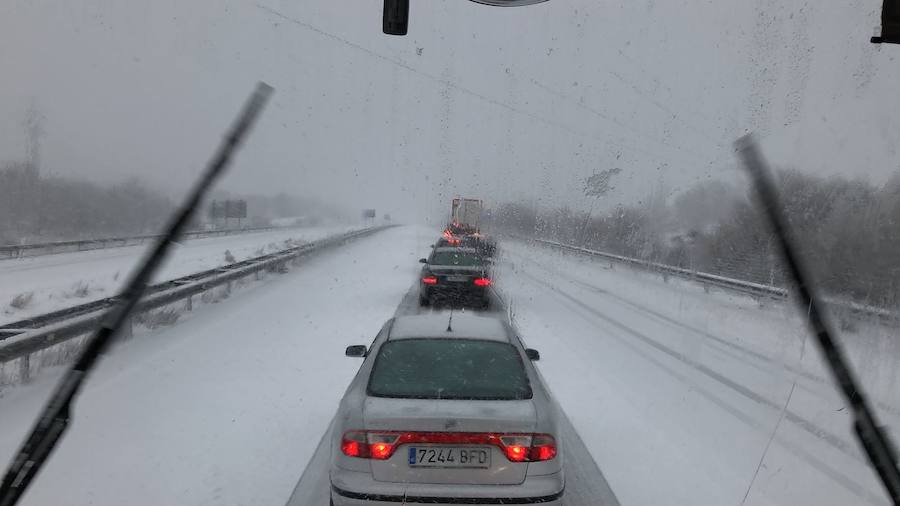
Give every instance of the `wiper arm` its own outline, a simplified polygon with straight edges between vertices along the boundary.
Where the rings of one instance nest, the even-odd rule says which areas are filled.
[[[900,505],[900,473],[898,469],[895,448],[889,438],[880,425],[838,341],[834,339],[824,315],[824,309],[814,290],[812,278],[795,249],[792,236],[769,169],[759,149],[752,136],[748,135],[737,140],[735,145],[754,185],[777,239],[784,259],[796,288],[797,302],[803,313],[809,312],[809,326],[844,397],[851,409],[856,435],[864,449],[870,463],[876,470],[893,504]]]
[[[16,504],[45,462],[69,424],[71,405],[76,395],[101,355],[108,347],[130,315],[171,246],[184,230],[190,218],[214,182],[224,171],[230,162],[232,156],[246,136],[273,91],[266,83],[259,83],[230,130],[205,169],[200,179],[191,190],[182,206],[171,219],[163,235],[150,253],[146,256],[143,264],[128,282],[119,297],[120,302],[106,314],[100,327],[89,340],[85,349],[71,368],[67,370],[38,419],[30,434],[14,458],[0,486],[0,506],[12,506]]]

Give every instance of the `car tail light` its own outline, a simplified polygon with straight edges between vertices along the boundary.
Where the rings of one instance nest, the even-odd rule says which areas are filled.
[[[341,443],[341,452],[351,457],[385,460],[389,459],[401,444],[448,444],[494,446],[499,448],[511,462],[532,462],[552,460],[558,455],[555,440],[550,434],[509,434],[454,432],[409,432],[352,430],[344,433]]]
[[[346,455],[352,457],[369,458],[370,454],[366,438],[366,433],[363,431],[348,431],[343,436],[341,444],[341,451]]]
[[[399,439],[399,434],[387,433],[378,433],[368,432],[368,441],[371,458],[378,460],[386,460],[393,454],[397,440]]]
[[[426,276],[422,278],[422,282],[425,284],[432,285],[437,284],[438,280],[437,277],[433,276]]]
[[[342,437],[341,448],[342,453],[350,457],[369,458],[380,460],[388,459],[393,453],[400,435],[399,433],[383,432],[357,431],[346,431]]]
[[[490,278],[480,277],[482,278],[478,278],[474,279],[474,284],[477,286],[482,287],[486,287],[491,285],[492,281]]]
[[[552,460],[557,455],[557,449],[555,440],[552,436],[545,434],[535,434],[532,440],[529,456],[529,460],[533,462]]]
[[[503,449],[508,459],[514,462],[524,462],[528,460],[530,455],[529,450],[531,445],[532,437],[531,435],[512,435],[508,436],[501,436],[500,439],[503,444]]]

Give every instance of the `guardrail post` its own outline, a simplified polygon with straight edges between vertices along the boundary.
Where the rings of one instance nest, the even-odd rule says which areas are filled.
[[[193,306],[192,303],[193,296],[189,295],[186,298],[185,306],[185,310],[188,311],[192,311]]]
[[[120,331],[120,339],[125,340],[131,339],[133,336],[133,318],[129,317],[124,323]]]
[[[31,354],[25,354],[20,358],[19,362],[19,366],[20,380],[22,384],[30,382],[30,358]]]

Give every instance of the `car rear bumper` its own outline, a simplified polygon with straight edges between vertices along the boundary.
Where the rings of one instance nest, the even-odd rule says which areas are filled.
[[[549,475],[533,476],[527,477],[523,483],[516,485],[458,485],[379,482],[373,479],[370,473],[336,469],[332,469],[331,476],[332,499],[335,506],[372,506],[406,504],[436,504],[440,505],[461,504],[532,504],[553,505],[559,504],[564,492],[564,480],[562,472]]]
[[[485,303],[488,299],[488,292],[486,288],[473,286],[461,287],[449,285],[422,286],[421,296],[436,304],[462,304],[467,305],[471,304],[478,305]]]

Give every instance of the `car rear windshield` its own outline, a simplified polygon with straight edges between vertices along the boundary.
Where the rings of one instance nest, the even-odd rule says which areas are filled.
[[[438,339],[423,338],[389,341],[380,347],[368,385],[368,394],[381,397],[439,399],[519,400],[532,398],[532,390],[520,356],[516,349],[509,343],[471,339]]]
[[[481,257],[476,254],[467,252],[447,251],[436,251],[433,254],[429,263],[435,265],[460,266],[465,266],[465,267],[482,265],[484,263]]]

